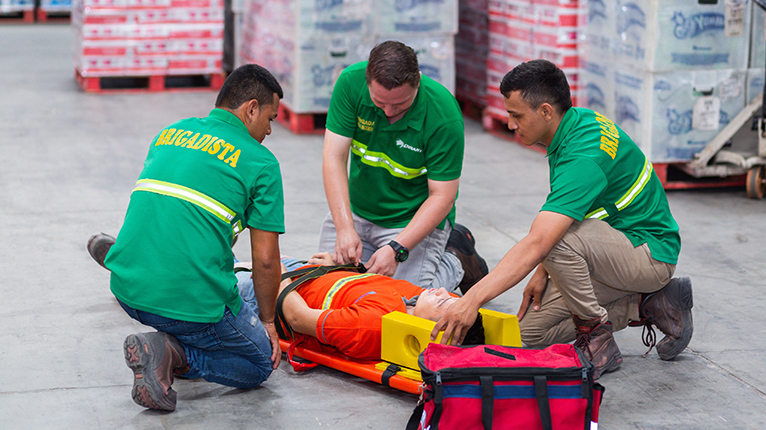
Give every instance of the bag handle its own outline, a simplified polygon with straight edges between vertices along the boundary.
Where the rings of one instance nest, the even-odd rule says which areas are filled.
[[[534,376],[534,386],[541,418],[542,426],[544,430],[552,430],[552,423],[547,384],[547,377],[543,375]]]
[[[413,412],[406,425],[405,430],[417,430],[419,426],[424,409],[425,402],[419,402],[415,408]]]

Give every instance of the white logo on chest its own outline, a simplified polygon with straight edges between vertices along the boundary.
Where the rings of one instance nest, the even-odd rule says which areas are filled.
[[[422,149],[413,147],[403,142],[401,139],[397,139],[395,143],[397,147],[406,149],[419,153],[423,152],[422,151]]]

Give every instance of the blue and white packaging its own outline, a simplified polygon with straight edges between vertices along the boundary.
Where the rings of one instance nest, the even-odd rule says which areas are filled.
[[[0,0],[0,13],[10,13],[22,11],[33,10],[35,6],[35,0]]]
[[[688,162],[716,136],[745,105],[745,71],[733,69],[672,72],[657,73],[651,72],[633,72],[623,69],[615,71],[615,113],[612,119],[637,143],[653,163]]]
[[[284,103],[292,111],[298,113],[315,113],[328,112],[332,91],[339,75],[349,65],[366,60],[373,45],[370,38],[360,40],[355,37],[313,37],[301,40],[296,46],[297,50],[292,58],[292,66],[289,70],[289,75],[282,86],[284,90]]]
[[[611,58],[618,63],[654,72],[700,69],[747,69],[749,55],[751,6],[749,0],[719,0],[712,4],[683,0],[620,0],[613,2],[602,0],[586,0],[587,17],[583,32],[586,58]]]
[[[762,68],[752,68],[747,70],[747,79],[746,102],[747,103],[751,102],[755,98],[761,95],[764,90],[764,81],[766,78],[766,69]]]
[[[586,107],[600,113],[613,120],[615,111],[615,102],[614,97],[615,93],[614,82],[614,65],[608,61],[600,62],[599,61],[581,61],[582,96],[580,103],[581,106]]]
[[[443,85],[454,95],[455,89],[455,55],[454,36],[448,35],[443,36],[431,35],[427,36],[423,35],[377,35],[375,43],[379,43],[389,40],[397,40],[412,48],[417,55],[420,69],[423,74],[435,80]]]
[[[761,7],[754,3],[753,2],[751,18],[752,16],[752,24],[750,48],[749,68],[762,68],[766,67],[766,13]]]
[[[377,33],[390,35],[395,34],[406,34],[453,35],[458,33],[458,0],[381,0],[375,2],[375,9],[372,14],[377,19]]]

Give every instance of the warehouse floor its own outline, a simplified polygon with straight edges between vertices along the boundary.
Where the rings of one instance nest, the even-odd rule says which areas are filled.
[[[141,409],[130,398],[132,375],[123,360],[122,341],[127,334],[148,329],[128,318],[108,291],[109,274],[92,261],[84,247],[89,236],[98,232],[117,233],[151,138],[165,125],[188,116],[205,116],[214,104],[214,91],[117,94],[89,94],[81,91],[74,78],[70,28],[65,25],[0,25],[0,134],[5,136],[0,163],[0,325],[0,427],[8,429],[120,428],[247,429],[383,429],[404,428],[417,397],[321,367],[298,375],[284,362],[264,385],[254,390],[237,390],[198,380],[177,380],[178,408],[171,414]],[[670,205],[681,228],[683,248],[676,274],[693,279],[695,334],[688,349],[672,362],[661,362],[654,351],[645,358],[640,329],[627,329],[615,335],[624,356],[623,369],[600,378],[607,391],[599,419],[604,429],[766,429],[766,230],[766,201],[749,200],[740,188],[669,192]],[[547,193],[547,162],[543,155],[483,132],[479,122],[466,120],[466,154],[458,207],[458,221],[473,229],[478,249],[492,267],[524,235]],[[282,252],[305,258],[316,249],[320,223],[327,210],[320,177],[321,136],[294,135],[278,124],[265,142],[281,161],[285,188],[287,233],[281,237]],[[523,284],[491,302],[490,307],[515,314]],[[248,244],[240,241],[234,250],[245,255]]]

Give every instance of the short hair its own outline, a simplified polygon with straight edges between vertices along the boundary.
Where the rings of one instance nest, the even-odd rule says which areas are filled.
[[[520,91],[521,98],[535,110],[543,103],[549,103],[563,115],[572,105],[570,88],[564,72],[549,60],[538,59],[525,62],[517,66],[504,76],[500,85],[500,91],[505,98],[509,97],[511,92]]]
[[[478,313],[476,320],[466,333],[465,337],[461,345],[480,345],[485,344],[485,334],[483,324],[483,318],[481,313]]]
[[[398,41],[389,40],[376,45],[369,54],[368,62],[365,73],[367,84],[370,85],[373,80],[388,90],[400,87],[405,84],[409,84],[414,88],[418,87],[420,80],[420,74],[417,56],[412,48]]]
[[[280,100],[283,98],[283,92],[281,86],[273,75],[266,69],[260,65],[252,64],[247,64],[239,67],[232,72],[224,82],[218,94],[215,104],[215,108],[237,109],[244,103],[254,99],[261,105],[269,105],[273,103],[273,94],[277,94]]]

